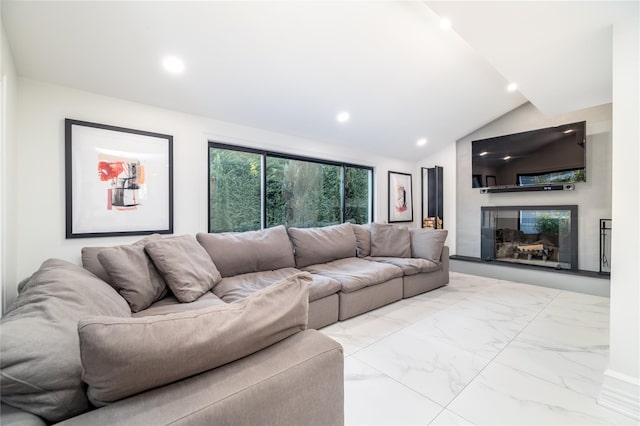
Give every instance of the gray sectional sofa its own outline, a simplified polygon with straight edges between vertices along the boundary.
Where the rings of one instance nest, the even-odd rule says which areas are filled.
[[[86,247],[81,254],[84,268],[52,258],[19,285],[19,295],[2,319],[0,346],[1,424],[194,424],[343,424],[343,358],[341,345],[314,330],[407,297],[448,284],[448,249],[444,244],[446,232],[394,227],[380,224],[360,225],[343,224],[320,228],[285,228],[281,226],[261,231],[169,237],[149,236],[132,245],[112,247]]]

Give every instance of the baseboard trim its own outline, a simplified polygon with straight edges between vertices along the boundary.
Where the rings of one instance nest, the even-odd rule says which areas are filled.
[[[598,403],[607,408],[627,416],[635,420],[640,420],[640,380],[636,378],[608,369],[604,375],[604,381],[600,395],[598,399]]]

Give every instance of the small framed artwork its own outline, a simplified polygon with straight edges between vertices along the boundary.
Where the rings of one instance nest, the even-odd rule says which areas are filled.
[[[388,174],[389,201],[389,223],[398,222],[413,222],[412,180],[412,175],[404,173],[389,171]]]
[[[496,176],[488,175],[486,177],[486,186],[489,187],[495,187],[496,185]]]
[[[173,155],[172,150],[173,136],[70,119],[65,119],[65,181],[66,203],[66,238],[81,238],[132,235],[146,235],[156,233],[173,234]]]

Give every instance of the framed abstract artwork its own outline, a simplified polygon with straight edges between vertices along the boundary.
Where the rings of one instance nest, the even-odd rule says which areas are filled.
[[[173,136],[70,119],[65,119],[65,180],[66,202],[66,238],[79,238],[128,235],[146,235],[156,233],[173,233],[173,155],[172,150]]]
[[[400,222],[413,222],[412,175],[404,173],[389,171],[388,174],[389,201],[389,223]]]

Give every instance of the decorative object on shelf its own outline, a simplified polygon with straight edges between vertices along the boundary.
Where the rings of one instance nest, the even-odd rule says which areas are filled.
[[[599,225],[600,233],[600,257],[599,274],[610,274],[611,268],[611,243],[612,223],[612,219],[600,219],[600,227]]]
[[[439,166],[431,168],[421,167],[422,195],[422,227],[429,229],[443,229],[443,167]]]
[[[413,216],[412,183],[412,174],[388,171],[389,210],[388,214],[389,218],[389,223],[400,222],[413,222]]]
[[[173,232],[173,189],[172,148],[173,136],[70,119],[65,119],[66,210],[66,238],[80,238],[125,235],[142,235]]]
[[[496,176],[488,175],[486,177],[486,187],[495,187],[496,185]]]

